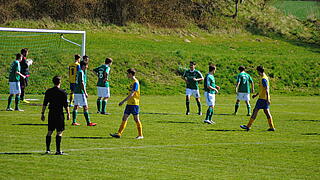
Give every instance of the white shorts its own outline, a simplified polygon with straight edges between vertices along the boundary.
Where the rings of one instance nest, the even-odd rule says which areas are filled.
[[[206,99],[206,104],[209,106],[215,106],[215,94],[211,94],[207,92],[205,92],[204,95]]]
[[[83,106],[88,106],[87,102],[87,98],[86,98],[85,94],[74,94],[74,105]]]
[[[10,94],[21,94],[20,82],[9,82],[10,90]]]
[[[191,95],[195,97],[196,98],[200,98],[200,95],[199,90],[193,89],[191,89],[187,88],[186,91],[186,96],[191,96]]]
[[[98,95],[98,97],[110,97],[110,91],[109,87],[97,87]]]
[[[241,92],[237,93],[237,99],[239,100],[246,101],[250,101],[250,94],[248,93],[239,93]]]

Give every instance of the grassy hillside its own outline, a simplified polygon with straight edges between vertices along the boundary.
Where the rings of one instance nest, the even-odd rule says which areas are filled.
[[[275,4],[275,6],[285,12],[285,14],[289,15],[293,15],[299,18],[299,19],[304,20],[308,18],[315,18],[320,19],[320,2],[314,1],[277,1]]]
[[[218,65],[216,76],[217,82],[222,88],[221,93],[233,93],[235,78],[238,66],[242,65],[246,66],[256,82],[258,77],[255,71],[256,65],[262,65],[266,67],[267,73],[271,79],[272,93],[277,93],[307,95],[320,95],[320,74],[318,70],[320,66],[320,50],[318,46],[281,40],[272,39],[264,36],[245,33],[208,33],[191,27],[189,30],[148,28],[136,25],[130,25],[125,27],[109,26],[104,26],[100,24],[53,24],[47,23],[48,28],[61,29],[83,29],[87,31],[87,53],[91,58],[89,70],[103,63],[106,57],[112,57],[114,61],[111,74],[111,82],[112,94],[121,94],[126,92],[127,81],[125,71],[129,67],[137,68],[143,94],[158,94],[163,95],[184,93],[184,83],[178,74],[179,68],[187,67],[189,60],[198,62],[198,68],[204,75],[207,71],[207,63],[212,62]],[[31,68],[32,75],[27,93],[42,93],[46,88],[51,86],[51,77],[59,73],[67,80],[67,65],[73,61],[73,53],[65,54],[63,58],[59,57],[51,57],[37,59],[31,48],[29,57],[35,59],[35,63]],[[0,82],[0,93],[7,93],[8,89],[6,75],[11,59],[1,60],[2,66]],[[96,94],[95,85],[96,77],[90,71],[88,87],[90,94]],[[22,27],[19,20],[9,26]],[[36,22],[30,22],[29,27],[41,26]],[[67,89],[69,84],[65,81],[63,87]]]

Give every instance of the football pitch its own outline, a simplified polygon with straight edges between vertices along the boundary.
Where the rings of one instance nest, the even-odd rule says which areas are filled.
[[[265,116],[261,110],[250,132],[239,129],[239,125],[247,123],[249,119],[246,115],[246,106],[242,101],[237,116],[231,115],[234,109],[235,95],[217,95],[215,113],[213,120],[217,123],[213,125],[203,124],[207,107],[202,96],[202,105],[204,116],[195,115],[197,108],[194,98],[190,106],[193,114],[185,116],[185,95],[175,96],[141,96],[141,120],[143,125],[144,139],[136,141],[137,131],[132,116],[122,137],[118,139],[109,138],[109,133],[116,132],[120,124],[124,108],[117,105],[124,96],[112,96],[108,102],[107,110],[112,115],[102,115],[96,114],[95,95],[89,96],[89,111],[92,122],[98,123],[97,127],[87,127],[83,116],[80,112],[77,119],[81,126],[74,127],[70,125],[72,121],[66,121],[66,127],[62,140],[62,149],[67,155],[60,156],[52,155],[44,155],[45,149],[45,137],[47,130],[47,121],[41,122],[40,115],[43,96],[33,95],[27,95],[27,98],[40,99],[31,101],[30,105],[20,105],[24,112],[10,112],[4,111],[7,103],[7,95],[1,95],[0,107],[2,107],[0,113],[0,179],[318,179],[320,174],[320,96],[283,96],[271,94],[272,101],[271,110],[276,128],[276,132],[267,132],[268,126]],[[55,152],[55,132],[51,144],[51,151]],[[256,100],[252,100],[250,105],[254,106]]]

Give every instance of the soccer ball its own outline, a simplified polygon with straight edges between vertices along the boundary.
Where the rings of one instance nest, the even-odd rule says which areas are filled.
[[[27,59],[26,62],[28,65],[28,66],[32,65],[33,61],[32,59]]]

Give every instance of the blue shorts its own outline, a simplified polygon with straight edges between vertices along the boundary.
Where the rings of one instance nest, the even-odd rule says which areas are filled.
[[[263,99],[258,99],[255,106],[256,109],[269,109],[269,103],[268,105],[267,100]]]
[[[76,85],[76,83],[70,83],[70,89],[73,93],[74,92]]]
[[[124,113],[125,114],[129,114],[127,115],[133,114],[134,115],[138,115],[140,110],[139,105],[126,105],[126,107]]]

